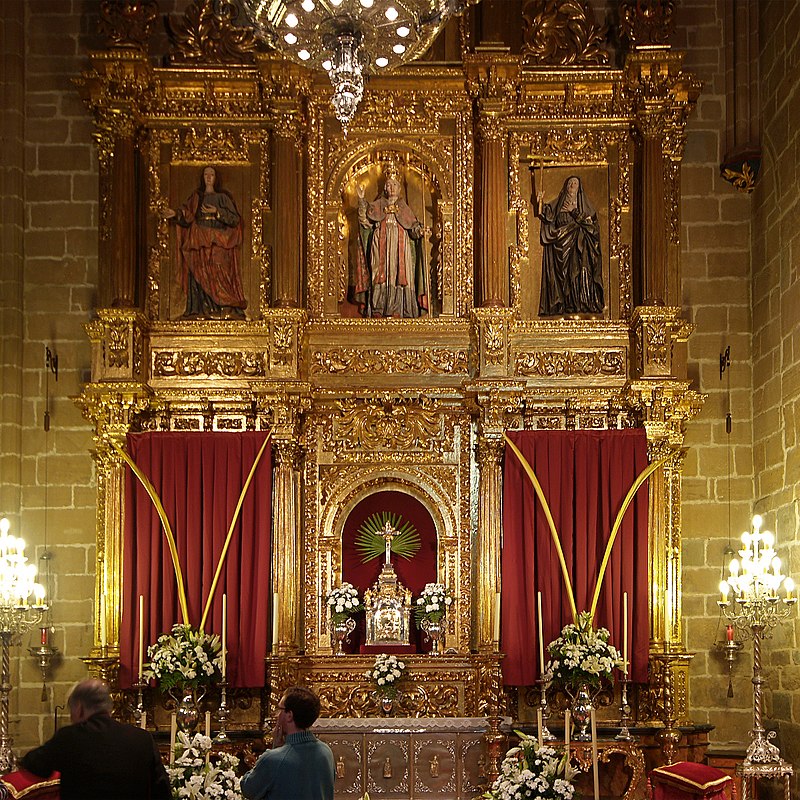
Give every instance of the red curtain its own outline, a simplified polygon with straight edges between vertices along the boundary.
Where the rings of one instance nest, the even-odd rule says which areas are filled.
[[[640,472],[648,466],[646,436],[642,429],[601,431],[514,431],[507,434],[534,470],[552,513],[571,578],[578,612],[589,609],[612,525],[625,497]],[[573,621],[558,557],[542,507],[515,453],[506,447],[503,488],[503,516],[501,648],[506,655],[502,665],[505,685],[532,685],[539,676],[536,593],[542,591],[545,662],[548,658],[546,645],[556,637],[564,625]],[[648,484],[642,485],[627,511],[612,550],[593,625],[610,629],[612,643],[622,652],[623,626],[623,593],[628,591],[631,680],[646,682],[649,644],[648,578]]]
[[[174,534],[186,588],[190,625],[199,625],[239,495],[267,434],[263,432],[222,433],[176,432],[128,434],[128,454],[152,483],[163,504]],[[243,504],[214,595],[205,628],[209,632],[222,633],[222,594],[227,593],[228,683],[233,686],[261,687],[264,683],[264,663],[268,642],[270,610],[271,446],[266,445]],[[144,595],[145,620],[144,631],[145,647],[181,620],[174,570],[162,525],[151,499],[131,470],[126,468],[121,630],[120,635],[120,686],[127,687],[137,678],[138,642],[138,596]]]

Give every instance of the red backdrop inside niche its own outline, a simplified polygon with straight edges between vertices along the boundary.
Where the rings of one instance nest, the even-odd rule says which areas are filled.
[[[376,582],[384,561],[383,556],[363,563],[355,542],[360,526],[373,514],[387,512],[401,516],[398,527],[406,521],[415,527],[421,542],[421,548],[412,559],[408,560],[393,554],[392,563],[400,583],[409,589],[416,599],[426,584],[437,580],[437,551],[438,539],[434,521],[424,504],[411,495],[400,491],[381,491],[370,495],[359,502],[350,513],[344,525],[342,536],[342,580],[355,585],[361,595]],[[353,652],[364,639],[363,618],[351,639],[355,640],[345,650]],[[421,646],[417,640],[418,649],[428,649]]]

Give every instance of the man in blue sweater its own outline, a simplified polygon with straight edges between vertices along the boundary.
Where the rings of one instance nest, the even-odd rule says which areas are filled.
[[[333,755],[329,746],[319,740],[308,730],[318,718],[320,711],[320,699],[309,689],[302,687],[292,687],[285,692],[277,707],[277,720],[273,733],[273,748],[264,752],[250,771],[241,779],[241,790],[245,798],[252,800],[333,800],[335,772]]]

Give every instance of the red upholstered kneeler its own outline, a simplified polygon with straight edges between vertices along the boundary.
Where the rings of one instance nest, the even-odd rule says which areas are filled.
[[[28,800],[58,800],[59,792],[60,776],[58,772],[54,772],[49,778],[43,779],[24,770],[19,770],[3,775],[0,779],[0,798],[7,798],[17,800],[24,798]]]
[[[656,768],[651,772],[648,780],[650,787],[652,800],[720,800],[725,800],[730,795],[735,800],[735,790],[732,777],[720,770],[701,763],[684,761]]]

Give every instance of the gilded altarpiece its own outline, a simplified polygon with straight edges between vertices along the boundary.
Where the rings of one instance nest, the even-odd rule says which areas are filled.
[[[206,57],[175,59],[178,66],[152,67],[142,52],[116,47],[94,54],[82,88],[97,121],[101,169],[101,240],[129,250],[129,263],[109,244],[101,258],[102,306],[87,327],[93,354],[92,377],[78,401],[95,427],[98,471],[98,595],[106,595],[107,653],[99,648],[99,619],[89,666],[113,681],[116,667],[123,501],[122,466],[107,441],[123,442],[128,430],[272,430],[275,454],[272,589],[281,596],[260,710],[242,701],[235,725],[268,727],[268,717],[285,685],[301,680],[321,690],[327,717],[373,717],[379,708],[364,675],[370,656],[333,656],[324,596],[340,579],[343,520],[360,498],[387,489],[408,494],[429,509],[437,536],[436,576],[456,592],[455,610],[447,618],[447,653],[440,662],[422,654],[410,655],[408,688],[399,703],[405,716],[490,717],[531,717],[530,692],[503,693],[494,618],[500,573],[503,431],[510,428],[565,429],[645,427],[653,457],[671,456],[650,482],[651,682],[640,690],[638,718],[673,731],[688,720],[688,655],[683,651],[680,618],[680,479],[684,426],[703,402],[686,380],[685,345],[692,328],[680,315],[678,186],[685,124],[700,87],[682,68],[680,54],[667,48],[629,52],[624,67],[544,65],[491,46],[470,47],[465,39],[462,64],[412,66],[372,80],[346,137],[330,111],[327,80],[270,55],[242,52],[240,64]],[[184,318],[184,297],[176,273],[176,230],[166,211],[185,201],[208,164],[217,169],[243,215],[242,284],[247,303],[243,318]],[[363,317],[351,291],[359,244],[359,192],[376,199],[391,171],[400,177],[406,202],[419,220],[428,282],[428,312],[415,319]],[[604,303],[599,313],[546,316],[538,310],[543,262],[535,195],[551,200],[574,174],[597,210]],[[131,199],[116,184],[126,151],[114,145],[128,138],[143,168]],[[119,201],[144,210],[134,236],[110,207]]]

